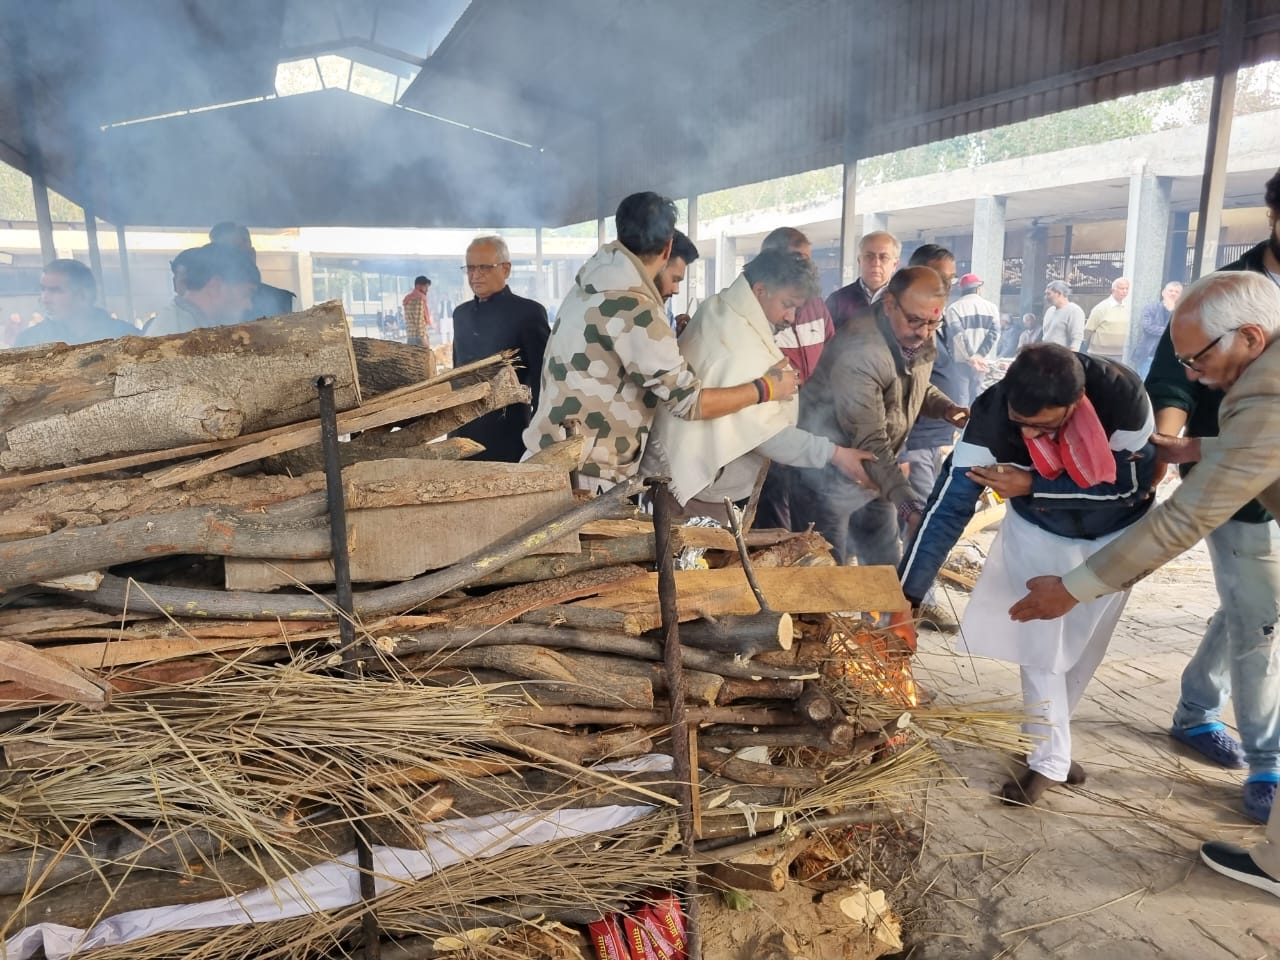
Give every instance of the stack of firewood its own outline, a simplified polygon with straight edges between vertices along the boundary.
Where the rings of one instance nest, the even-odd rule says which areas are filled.
[[[817,816],[843,823],[881,819],[887,810],[863,805],[895,778],[916,778],[925,754],[885,748],[906,735],[892,721],[915,703],[904,651],[844,615],[904,608],[892,569],[837,567],[817,535],[677,526],[669,550],[692,561],[675,575],[686,706],[697,856],[671,857],[672,771],[640,761],[671,751],[672,706],[657,585],[654,523],[631,503],[639,481],[590,501],[575,497],[569,483],[582,449],[572,438],[519,465],[469,460],[477,446],[447,432],[526,397],[506,356],[436,375],[424,349],[350,340],[340,306],[329,303],[300,314],[174,337],[0,352],[0,731],[0,796],[10,820],[0,831],[0,899],[10,920],[4,936],[43,919],[83,929],[116,912],[238,894],[344,851],[353,815],[371,824],[378,843],[420,847],[416,825],[511,811],[563,811],[623,803],[654,808],[652,834],[626,849],[648,851],[632,882],[614,876],[576,906],[486,888],[451,911],[411,905],[415,921],[383,922],[383,930],[432,933],[479,923],[478,917],[592,914],[699,864],[730,885],[778,887],[786,870],[739,842]],[[319,373],[336,378],[355,639],[342,642],[314,382]],[[303,736],[272,713],[301,678],[326,698],[356,691],[378,711],[316,700],[349,736]],[[227,716],[241,740],[205,738],[217,711],[258,699],[244,685],[261,684],[261,717]],[[455,733],[431,727],[432,710],[462,702],[475,725]],[[271,750],[239,750],[278,722],[292,731]],[[359,914],[337,912],[321,945],[359,925]],[[176,786],[204,780],[209,791],[192,800]],[[196,956],[188,940],[163,949]]]

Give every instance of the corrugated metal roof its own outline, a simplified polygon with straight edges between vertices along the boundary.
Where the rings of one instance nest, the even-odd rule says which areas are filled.
[[[622,195],[646,187],[680,197],[839,163],[847,154],[870,156],[1212,74],[1216,63],[1221,0],[766,0],[473,0],[437,46],[431,26],[457,17],[458,0],[123,0],[46,0],[42,4],[5,5],[26,27],[40,134],[52,185],[74,200],[92,194],[102,217],[132,223],[191,226],[231,217],[256,224],[557,225],[609,213]],[[274,100],[274,71],[281,58],[324,51],[327,39],[374,62],[423,64],[394,107],[335,91]],[[1246,64],[1280,54],[1280,0],[1247,0]],[[24,167],[27,161],[16,111],[15,57],[0,55],[0,158]],[[121,128],[105,124],[224,101],[267,100]]]

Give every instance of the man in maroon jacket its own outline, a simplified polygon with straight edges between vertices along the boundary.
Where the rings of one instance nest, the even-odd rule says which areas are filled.
[[[851,317],[879,301],[890,279],[898,268],[902,244],[891,234],[883,230],[865,234],[859,242],[859,278],[852,283],[836,291],[825,301],[837,329],[841,329]]]

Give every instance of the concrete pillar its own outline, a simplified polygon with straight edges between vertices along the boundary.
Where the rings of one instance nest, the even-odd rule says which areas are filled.
[[[849,285],[858,276],[857,253],[857,241],[860,236],[859,225],[855,219],[855,202],[857,165],[855,159],[845,159],[843,181],[840,244],[841,285]]]
[[[97,292],[98,302],[106,308],[105,285],[97,226],[97,219],[93,212],[93,207],[86,202],[84,209],[87,241],[90,267],[94,275]]]
[[[1206,153],[1199,208],[1196,245],[1192,279],[1196,279],[1215,270],[1219,243],[1228,153],[1235,101],[1237,76],[1242,57],[1248,0],[1221,0],[1221,18],[1207,135]]]
[[[866,235],[873,232],[889,230],[889,216],[885,213],[865,213],[859,219],[859,231],[857,235],[857,240]],[[857,276],[856,262],[857,256],[857,242],[854,246],[854,261],[855,265],[854,276]]]
[[[708,289],[707,294],[709,296],[726,288],[733,283],[737,275],[736,263],[737,257],[737,249],[736,238],[722,233],[717,239],[716,256],[716,273],[714,289]]]
[[[984,281],[983,296],[999,305],[1003,282],[1003,264],[1004,258],[1006,197],[977,197],[974,203],[974,220],[970,269]]]
[[[1145,166],[1130,178],[1124,259],[1124,275],[1130,280],[1131,324],[1129,341],[1131,346],[1139,331],[1142,307],[1157,299],[1164,284],[1171,225],[1171,178],[1151,175]]]
[[[539,225],[535,230],[535,256],[534,260],[535,274],[535,291],[534,298],[541,303],[546,303],[547,293],[544,272],[543,237],[543,228]]]
[[[1030,312],[1042,317],[1044,310],[1043,296],[1046,277],[1048,242],[1048,229],[1044,224],[1033,223],[1025,233],[1022,255],[1022,287],[1019,310],[1024,314]]]
[[[598,243],[601,247],[607,243],[607,239],[606,218],[600,216],[597,220],[597,233]]]
[[[1187,282],[1188,265],[1189,233],[1190,211],[1175,211],[1171,217],[1169,250],[1165,270],[1164,279],[1166,283],[1170,281]]]
[[[136,317],[133,296],[126,238],[126,231],[124,225],[117,224],[117,242],[123,290],[125,299],[126,311],[124,315],[128,322],[132,323]]]
[[[310,251],[300,250],[295,253],[295,266],[296,288],[298,309],[306,309],[314,305],[314,284],[313,261]],[[397,295],[398,293],[398,277],[397,279]]]

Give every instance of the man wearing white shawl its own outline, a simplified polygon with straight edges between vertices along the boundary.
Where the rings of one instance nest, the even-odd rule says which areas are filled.
[[[684,420],[660,407],[647,447],[642,472],[669,474],[672,493],[687,512],[710,511],[726,497],[736,501],[747,498],[766,459],[795,466],[822,467],[830,462],[861,486],[870,484],[860,463],[873,456],[798,429],[798,400],[767,401],[713,420]],[[745,266],[744,271],[728,288],[702,302],[680,341],[681,353],[706,387],[738,384],[784,359],[774,340],[775,329],[793,321],[795,309],[818,292],[817,270],[810,259],[796,252],[765,251]]]

